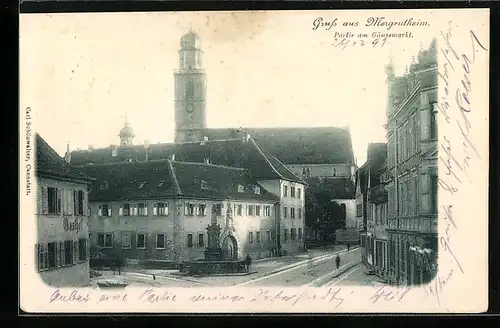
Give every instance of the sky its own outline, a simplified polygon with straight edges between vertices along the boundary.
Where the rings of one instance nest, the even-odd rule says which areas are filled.
[[[335,32],[387,32],[382,28],[350,28],[344,27],[312,29],[314,19],[321,17],[326,21],[363,21],[374,12],[350,11],[295,12],[280,12],[90,13],[20,15],[20,64],[21,106],[30,106],[34,114],[33,127],[60,155],[64,155],[68,142],[72,150],[105,147],[119,143],[118,133],[123,126],[126,114],[136,136],[134,143],[174,142],[174,71],[179,65],[180,37],[191,29],[200,36],[204,53],[203,63],[207,76],[207,127],[212,128],[239,127],[302,127],[333,126],[350,128],[357,165],[364,164],[368,142],[385,142],[386,99],[385,66],[392,56],[398,74],[402,74],[414,55],[429,45],[433,34],[424,28],[412,28],[413,39],[390,39],[382,46],[348,46],[344,49],[331,46]],[[401,13],[386,11],[376,15],[401,20]],[[421,12],[410,15],[415,19],[428,19],[432,12]],[[392,28],[391,32],[404,32],[409,28]]]

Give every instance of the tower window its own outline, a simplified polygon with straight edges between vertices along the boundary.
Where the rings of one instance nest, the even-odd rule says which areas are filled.
[[[193,99],[194,97],[194,83],[192,81],[188,81],[186,85],[186,99]]]

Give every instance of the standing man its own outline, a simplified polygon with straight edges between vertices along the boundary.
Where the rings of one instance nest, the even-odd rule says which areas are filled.
[[[249,272],[252,259],[251,258],[249,254],[248,253],[245,259],[246,271]]]
[[[336,266],[337,270],[339,268],[340,260],[340,258],[338,254],[337,253],[336,259],[335,257]]]
[[[311,253],[309,253],[308,256],[308,269],[311,270],[312,270],[313,266],[313,257]]]
[[[347,247],[347,248],[348,253],[350,249],[350,245],[348,242]]]

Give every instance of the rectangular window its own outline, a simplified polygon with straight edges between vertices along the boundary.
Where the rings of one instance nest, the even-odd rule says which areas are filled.
[[[222,204],[218,203],[220,204],[215,204],[216,211],[216,215],[218,216],[222,216]]]
[[[302,208],[300,208],[302,207],[298,208],[298,218],[301,219],[302,217]]]
[[[248,212],[247,215],[249,216],[253,216],[254,214],[254,205],[248,205],[247,210],[248,208]]]
[[[266,240],[267,242],[271,242],[271,233],[268,229],[266,232]]]
[[[98,216],[103,217],[110,217],[111,215],[111,209],[109,205],[107,204],[100,204],[98,208]]]
[[[185,205],[185,215],[188,216],[193,216],[194,214],[194,206],[195,208],[194,204],[188,203],[186,204]]]
[[[73,264],[73,241],[71,240],[66,240],[68,241],[64,241],[64,261],[65,265],[68,265]]]
[[[288,229],[284,229],[283,233],[284,231],[284,234],[283,235],[285,243],[287,240],[288,242]]]
[[[283,208],[283,217],[286,219],[288,215],[288,209],[285,205]]]
[[[122,239],[122,247],[123,249],[127,249],[131,248],[131,234],[129,233],[124,233]]]
[[[291,219],[295,219],[295,209],[296,208],[292,207],[290,209],[290,215]]]
[[[61,192],[58,188],[48,187],[47,190],[48,210],[48,214],[60,214],[61,212]]]
[[[101,248],[111,248],[113,243],[113,234],[109,233],[102,233],[98,234],[98,246]]]
[[[156,249],[165,249],[165,235],[163,234],[156,234]]]
[[[298,239],[301,240],[302,240],[302,228],[298,228]]]
[[[242,216],[242,210],[243,206],[241,205],[237,205],[237,209],[236,213],[237,211],[237,216]]]
[[[123,205],[122,203],[121,212],[121,216],[129,216],[131,215],[130,208],[130,204],[128,203],[124,203]]]
[[[253,243],[253,232],[249,232],[249,242],[250,244]]]
[[[146,235],[143,233],[139,233],[138,235],[137,233],[136,244],[136,248],[139,249],[145,249],[146,247]]]
[[[261,217],[261,206],[259,205],[258,204],[255,208],[255,215],[259,217],[260,215]]]
[[[430,138],[435,139],[438,137],[437,124],[437,112],[435,109],[435,103],[432,103],[431,105],[430,126]]]
[[[198,207],[198,215],[201,216],[206,216],[206,205],[204,204],[199,204]]]
[[[261,242],[260,235],[260,231],[256,231],[256,242],[259,243]]]
[[[159,202],[157,203],[153,203],[153,216],[168,216],[169,212],[168,202]]]
[[[296,240],[297,236],[296,228],[291,228],[290,232],[291,238],[291,240]]]
[[[199,247],[203,247],[205,245],[204,242],[204,233],[199,233],[198,236],[198,245]]]
[[[356,216],[358,217],[362,217],[362,204],[357,204],[356,207]]]
[[[295,197],[295,187],[292,186],[290,189],[290,195],[291,197]]]
[[[287,197],[288,193],[288,186],[284,186],[284,190],[283,188],[284,192],[283,193],[284,197]]]
[[[138,203],[138,215],[141,216],[146,216],[148,215],[147,208],[147,203]]]
[[[301,188],[297,188],[297,198],[300,199],[301,199],[302,195],[301,197]]]
[[[46,268],[49,269],[56,268],[57,262],[57,251],[56,242],[52,242],[47,244],[47,264]],[[69,262],[72,263],[72,262],[73,261]]]
[[[266,207],[265,205],[265,216],[269,217],[270,215],[271,217],[271,208],[268,204]]]
[[[47,248],[45,244],[38,244],[37,246],[36,244],[37,252],[37,257],[38,261],[37,262],[37,266],[39,271],[43,270],[47,268],[47,259],[48,261],[47,252]]]
[[[431,180],[431,193],[430,191],[431,199],[431,207],[432,213],[437,214],[438,212],[438,179],[437,175],[432,175],[430,176]]]
[[[73,200],[74,200],[73,204],[74,210],[74,214],[78,216],[83,216],[84,214],[84,210],[83,212],[84,206],[84,192],[81,190],[74,190],[73,193]]]
[[[255,192],[255,194],[260,194],[260,187],[256,186],[254,190]]]
[[[79,241],[79,261],[86,261],[87,259],[87,239],[83,238],[82,237]]]
[[[187,238],[187,247],[189,247],[189,248],[193,247],[193,235],[190,233],[188,233]]]

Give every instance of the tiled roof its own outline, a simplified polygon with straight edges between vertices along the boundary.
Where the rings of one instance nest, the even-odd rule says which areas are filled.
[[[246,134],[250,134],[252,138],[258,142],[264,148],[285,164],[289,165],[296,164],[327,164],[354,163],[354,159],[351,136],[348,128],[328,127],[314,127],[312,128],[241,128],[237,129],[233,128],[221,129],[206,129],[205,134],[209,140],[223,139],[228,138],[241,138]]]
[[[228,146],[231,152],[235,144],[240,145],[245,135],[249,134],[258,143],[260,148],[265,150],[274,157],[286,165],[299,164],[325,164],[354,163],[354,158],[350,133],[348,128],[324,127],[316,128],[256,128],[234,129],[207,129],[203,132],[208,139],[207,144],[212,144],[218,141],[224,141],[229,143],[219,144],[223,148]],[[130,159],[145,161],[146,153],[144,146],[137,145],[127,147],[115,146],[117,155],[112,158],[112,147],[91,150],[75,151],[71,153],[71,161],[75,166],[89,163],[100,164],[123,161]],[[179,148],[192,147],[187,143],[177,145],[169,143],[151,144],[148,149],[148,159],[152,160],[159,159],[165,159],[175,150],[176,155],[183,151]],[[200,143],[195,141],[195,145]]]
[[[156,160],[145,162],[129,162],[95,165],[86,165],[82,167],[85,172],[96,179],[89,194],[89,201],[107,201],[164,198],[178,197],[204,199],[221,199],[278,201],[279,198],[260,186],[260,194],[255,194],[254,187],[257,183],[248,170],[201,163],[191,163],[166,160]],[[238,192],[238,185],[244,185],[244,192]]]
[[[36,134],[36,174],[48,176],[55,178],[60,178],[87,182],[91,179],[77,168],[69,164],[62,158],[57,153],[37,132]]]
[[[345,177],[322,177],[315,177],[313,178],[307,179],[308,187],[308,192],[320,192],[318,191],[326,192],[331,195],[331,199],[355,199],[355,187],[354,183],[351,178]]]
[[[250,138],[247,142],[242,139],[215,140],[202,142],[192,142],[176,144],[151,144],[147,149],[142,146],[117,147],[116,156],[112,156],[112,147],[98,149],[94,149],[90,151],[75,151],[71,153],[71,163],[75,165],[82,165],[90,163],[97,164],[103,164],[117,162],[124,162],[129,160],[138,161],[146,161],[146,155],[148,161],[172,159],[172,155],[175,155],[175,161],[179,161],[199,163],[204,163],[207,158],[210,163],[224,166],[248,169],[253,176],[260,179],[284,179],[303,183],[302,179],[298,177],[290,171],[278,160]]]

